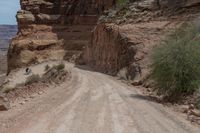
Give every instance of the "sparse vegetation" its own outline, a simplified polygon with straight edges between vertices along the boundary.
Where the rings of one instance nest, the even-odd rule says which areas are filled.
[[[66,69],[65,68],[65,64],[61,63],[58,65],[54,67],[59,71]]]
[[[118,8],[122,8],[125,7],[128,1],[129,0],[117,0],[117,6]]]
[[[68,72],[63,70],[65,69],[65,64],[61,63],[59,64],[52,67],[52,68],[48,65],[45,66],[45,69],[46,73],[41,77],[38,75],[34,74],[28,77],[25,83],[25,85],[30,85],[34,83],[37,83],[41,81],[42,82],[48,83],[49,82],[55,82],[57,83],[61,81],[64,81],[66,77]]]
[[[25,84],[25,85],[29,85],[34,83],[38,83],[41,79],[39,75],[34,74],[30,76],[29,76],[26,81]]]
[[[176,100],[181,97],[181,96],[187,94],[185,95],[191,94],[199,88],[200,82],[200,45],[199,40],[200,26],[195,25],[191,26],[187,25],[185,29],[183,27],[167,38],[167,41],[165,42],[161,45],[156,48],[155,48],[152,60],[153,60],[152,69],[152,73],[151,77],[154,79],[156,88],[157,88],[158,92],[166,96],[171,100]]]
[[[47,64],[45,67],[45,71],[48,71],[50,68],[51,67]]]

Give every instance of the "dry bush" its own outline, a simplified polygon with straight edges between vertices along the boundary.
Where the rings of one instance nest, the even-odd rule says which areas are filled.
[[[57,67],[54,67],[50,69],[42,76],[42,82],[49,83],[53,83],[51,82],[57,83],[64,82],[68,74],[69,73],[62,68],[64,67],[60,67],[58,70]]]
[[[26,79],[25,85],[30,85],[34,83],[38,83],[41,79],[41,78],[38,74],[34,74],[30,76]]]
[[[45,65],[45,71],[47,71],[51,68],[50,67],[47,63],[47,65]]]

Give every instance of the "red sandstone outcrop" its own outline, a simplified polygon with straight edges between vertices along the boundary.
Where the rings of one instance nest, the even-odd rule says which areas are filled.
[[[118,25],[114,24],[99,24],[94,30],[91,43],[87,46],[82,57],[85,62],[84,63],[88,64],[96,70],[114,75],[115,75],[122,69],[127,68],[127,78],[133,79],[140,74],[145,73],[147,68],[143,67],[150,63],[147,58],[151,51],[154,46],[159,43],[164,36],[167,31],[169,31],[170,27],[175,27],[175,23],[171,23],[170,21],[155,21],[151,22],[146,22],[135,24]]]
[[[91,36],[91,32],[97,22],[99,14],[103,13],[103,10],[112,8],[115,3],[115,0],[37,0],[21,0],[21,10],[17,14],[17,18],[19,30],[17,37],[11,43],[8,55],[8,66],[9,70],[35,63],[42,62],[46,60],[60,60],[64,59],[69,60],[73,60],[81,53],[85,46],[83,57],[79,62],[88,64],[98,70],[109,73],[115,74],[123,68],[127,67],[129,75],[133,78],[136,76],[135,72],[145,72],[143,64],[146,64],[146,55],[149,55],[150,48],[160,42],[161,38],[171,25],[183,22],[189,18],[187,15],[183,16],[176,14],[179,10],[172,10],[173,14],[163,14],[163,10],[174,9],[199,6],[200,0],[130,0],[132,3],[127,6],[128,11],[124,12],[113,11],[104,12],[105,15],[100,17],[99,22],[103,23],[98,24]],[[130,24],[125,26],[124,24]],[[89,40],[93,40],[90,43]]]
[[[18,31],[18,35],[14,38],[10,46],[8,54],[8,65],[9,71],[16,68],[28,65],[34,63],[42,62],[46,60],[60,60],[64,59],[71,60],[80,54],[85,45],[87,45],[91,34],[91,30],[93,29],[96,24],[99,14],[104,10],[112,7],[113,0],[55,0],[20,0],[21,10],[17,12]]]
[[[161,40],[163,40],[167,33],[179,27],[183,23],[194,18],[199,12],[197,8],[189,8],[185,9],[184,7],[189,6],[199,6],[200,1],[187,1],[183,0],[177,1],[163,0],[157,1],[157,0],[141,0],[132,3],[121,11],[115,12],[111,12],[103,16],[101,16],[100,21],[96,28],[94,29],[92,37],[91,42],[86,48],[79,61],[79,63],[83,63],[89,65],[97,70],[102,72],[107,73],[114,75],[119,74],[123,71],[123,76],[128,79],[133,79],[136,81],[136,85],[141,83],[145,79],[149,72],[150,59],[150,55],[152,51],[153,47],[161,43]],[[178,7],[180,10],[175,11]],[[161,5],[166,8],[161,8]],[[159,2],[155,5],[156,1]],[[181,10],[182,13],[178,12]]]

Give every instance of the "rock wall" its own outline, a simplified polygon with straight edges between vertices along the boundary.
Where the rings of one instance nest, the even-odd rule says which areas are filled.
[[[148,64],[150,63],[148,58],[151,51],[153,47],[159,43],[170,29],[176,27],[177,23],[173,23],[169,21],[162,21],[158,22],[154,21],[152,22],[146,22],[134,24],[119,25],[113,24],[99,24],[94,30],[91,42],[85,49],[81,58],[78,63],[81,64],[87,64],[96,70],[113,75],[115,75],[122,70],[126,70],[126,75],[125,73],[126,78],[133,79],[144,74],[145,75]]]
[[[34,63],[42,62],[48,60],[60,60],[64,59],[72,61],[80,54],[85,45],[87,45],[91,34],[91,30],[93,29],[96,24],[98,17],[104,10],[112,7],[113,0],[20,0],[21,10],[17,12],[16,16],[18,24],[18,34],[11,42],[8,54],[8,72],[13,69],[24,66]]]
[[[136,53],[136,49],[133,46],[132,42],[129,42],[129,40],[126,36],[121,33],[121,31],[117,25],[111,24],[99,24],[94,30],[91,42],[86,48],[84,52],[83,57],[84,63],[88,64],[94,68],[96,70],[101,71],[106,73],[115,74],[122,68],[128,66],[131,61],[134,61],[134,57]]]
[[[126,8],[120,11],[113,11],[101,16],[99,23],[94,30],[92,37],[91,42],[86,48],[81,58],[78,62],[80,64],[87,64],[99,71],[110,74],[114,75],[119,74],[123,71],[123,76],[128,79],[133,79],[137,81],[136,83],[139,84],[148,76],[149,70],[149,66],[151,62],[150,57],[153,47],[161,43],[161,42],[169,32],[173,31],[177,28],[183,23],[189,20],[193,20],[199,13],[198,9],[200,1],[188,1],[182,0],[178,1],[162,0],[140,0],[135,2],[128,4]],[[191,10],[190,8],[184,8],[189,5],[193,7],[198,7]],[[182,9],[174,11],[178,7]],[[166,8],[160,8],[161,5]],[[156,2],[160,2],[156,4]]]
[[[127,7],[128,11],[116,12],[118,11],[105,12],[101,19],[108,19],[108,21],[103,20],[103,23],[111,23],[109,24],[99,24],[95,29],[91,36],[91,32],[95,26],[99,17],[103,12],[104,10],[112,8],[116,2],[113,0],[20,0],[21,9],[16,15],[18,23],[18,35],[12,40],[8,54],[8,72],[11,70],[34,63],[42,62],[48,60],[64,60],[74,61],[82,52],[85,47],[83,58],[79,62],[86,63],[94,67],[98,70],[110,73],[115,74],[123,67],[133,65],[134,67],[138,65],[133,63],[139,55],[141,59],[146,52],[135,52],[140,51],[136,46],[142,47],[145,44],[140,42],[141,45],[135,45],[138,40],[142,40],[146,34],[143,34],[131,42],[129,41],[132,37],[128,38],[126,32],[124,34],[121,26],[112,25],[112,23],[118,24],[133,23],[141,23],[153,21],[162,21],[168,19],[166,16],[162,16],[163,8],[170,8],[177,9],[177,7],[183,8],[190,7],[199,6],[200,0],[130,0],[129,6]],[[138,31],[146,33],[147,27],[143,27],[144,31],[138,28],[132,30],[133,33]],[[149,37],[145,39],[154,39]],[[157,30],[156,26],[153,30]],[[137,71],[132,69],[129,71]],[[135,24],[130,27],[135,27]],[[159,31],[154,34],[160,33]]]

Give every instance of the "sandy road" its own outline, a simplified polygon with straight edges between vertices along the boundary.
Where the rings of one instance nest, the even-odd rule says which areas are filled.
[[[45,94],[34,99],[22,106],[14,108],[6,112],[0,112],[0,132],[3,133],[199,133],[200,129],[191,125],[190,123],[183,119],[178,117],[175,113],[165,108],[161,105],[153,102],[136,92],[134,88],[120,82],[108,76],[103,74],[82,69],[71,66],[70,68],[72,72],[72,78],[65,83],[55,88],[50,88]]]

